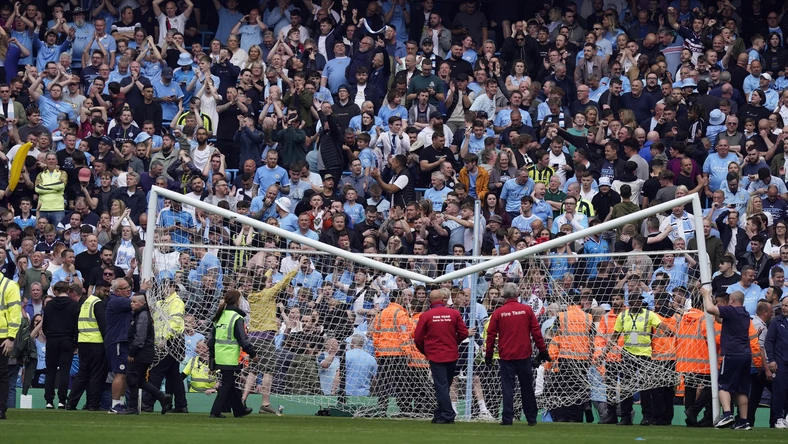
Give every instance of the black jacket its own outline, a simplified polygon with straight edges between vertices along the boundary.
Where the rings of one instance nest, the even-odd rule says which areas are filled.
[[[57,339],[55,338],[76,340],[78,331],[77,327],[80,305],[72,300],[68,297],[55,297],[43,308],[43,323],[42,330],[48,339]]]
[[[376,116],[381,106],[383,101],[384,95],[378,87],[371,85],[368,82],[364,91],[365,101],[370,101],[373,105]],[[349,92],[351,100],[354,100],[357,94],[358,90],[358,84],[350,87]]]
[[[145,193],[137,189],[131,196],[128,193],[128,187],[121,187],[116,189],[110,199],[120,199],[130,211],[130,217],[135,224],[139,223],[139,216],[143,213],[147,211],[147,199]]]
[[[344,131],[346,127],[343,127],[333,115],[326,116],[322,111],[318,111],[320,125],[318,130],[321,135],[318,146],[318,152],[324,169],[330,171],[344,168],[343,144],[344,140]],[[325,131],[323,123],[328,123],[328,131]]]
[[[719,231],[723,246],[726,251],[733,236],[735,235],[737,239],[735,250],[735,256],[739,258],[743,257],[746,252],[746,249],[749,244],[750,240],[745,231],[737,226],[735,234],[732,229],[724,221],[729,212],[729,209],[724,209],[717,218],[715,222]]]
[[[133,358],[140,363],[152,364],[154,360],[155,354],[154,335],[155,337],[153,322],[148,309],[146,305],[135,311],[134,311],[128,334],[128,339],[129,347],[128,356]]]

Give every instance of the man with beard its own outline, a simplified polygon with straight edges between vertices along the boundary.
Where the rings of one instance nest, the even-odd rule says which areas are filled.
[[[493,123],[494,130],[496,134],[501,134],[511,123],[511,115],[515,112],[526,111],[521,108],[523,98],[523,94],[519,91],[513,91],[509,98],[509,106],[498,110],[495,116]],[[525,112],[520,114],[525,121],[520,120],[526,125],[532,126],[530,114]]]
[[[462,47],[460,44],[456,43],[451,46],[451,57],[450,57],[444,61],[451,67],[451,77],[456,78],[461,73],[466,74],[469,78],[473,76],[473,68],[471,64],[462,58]]]
[[[92,268],[89,273],[86,282],[89,286],[88,290],[88,294],[94,294],[96,283],[104,281],[105,282],[111,283],[114,279],[124,277],[125,273],[123,269],[114,265],[114,253],[112,248],[106,246],[101,249],[99,266]]]
[[[353,53],[345,72],[345,77],[350,85],[355,84],[356,80],[356,72],[361,66],[365,66],[368,68],[372,66],[373,57],[379,52],[385,52],[384,48],[377,49],[373,38],[369,36],[365,36],[360,40],[358,50]]]

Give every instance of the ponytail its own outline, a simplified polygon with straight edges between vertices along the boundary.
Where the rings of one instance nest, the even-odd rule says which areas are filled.
[[[240,292],[236,290],[227,290],[223,296],[223,300],[219,304],[218,309],[212,320],[215,324],[221,317],[226,307],[230,305],[237,305],[238,301],[240,298]]]

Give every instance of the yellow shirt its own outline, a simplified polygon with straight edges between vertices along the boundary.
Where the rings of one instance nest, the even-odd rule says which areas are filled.
[[[249,332],[277,331],[276,314],[276,295],[285,288],[300,270],[300,266],[297,266],[281,279],[281,281],[269,288],[258,292],[250,293],[247,297],[250,307],[250,321],[247,328]]]

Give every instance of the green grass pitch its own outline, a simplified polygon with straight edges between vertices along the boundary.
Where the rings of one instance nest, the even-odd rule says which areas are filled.
[[[756,429],[749,431],[702,429],[690,429],[683,427],[624,427],[583,424],[540,423],[534,427],[529,427],[524,423],[516,423],[511,427],[502,427],[493,423],[457,423],[453,425],[433,425],[429,421],[361,419],[299,416],[264,416],[256,413],[244,418],[213,419],[202,413],[179,415],[144,414],[139,416],[121,416],[93,412],[71,411],[9,410],[9,420],[0,422],[0,442],[7,444],[46,442],[53,443],[153,443],[157,444],[184,443],[313,443],[317,444],[396,443],[519,443],[530,442],[539,444],[558,443],[564,444],[595,443],[613,444],[622,443],[724,443],[734,442],[767,443],[785,442],[785,431],[772,429]]]

